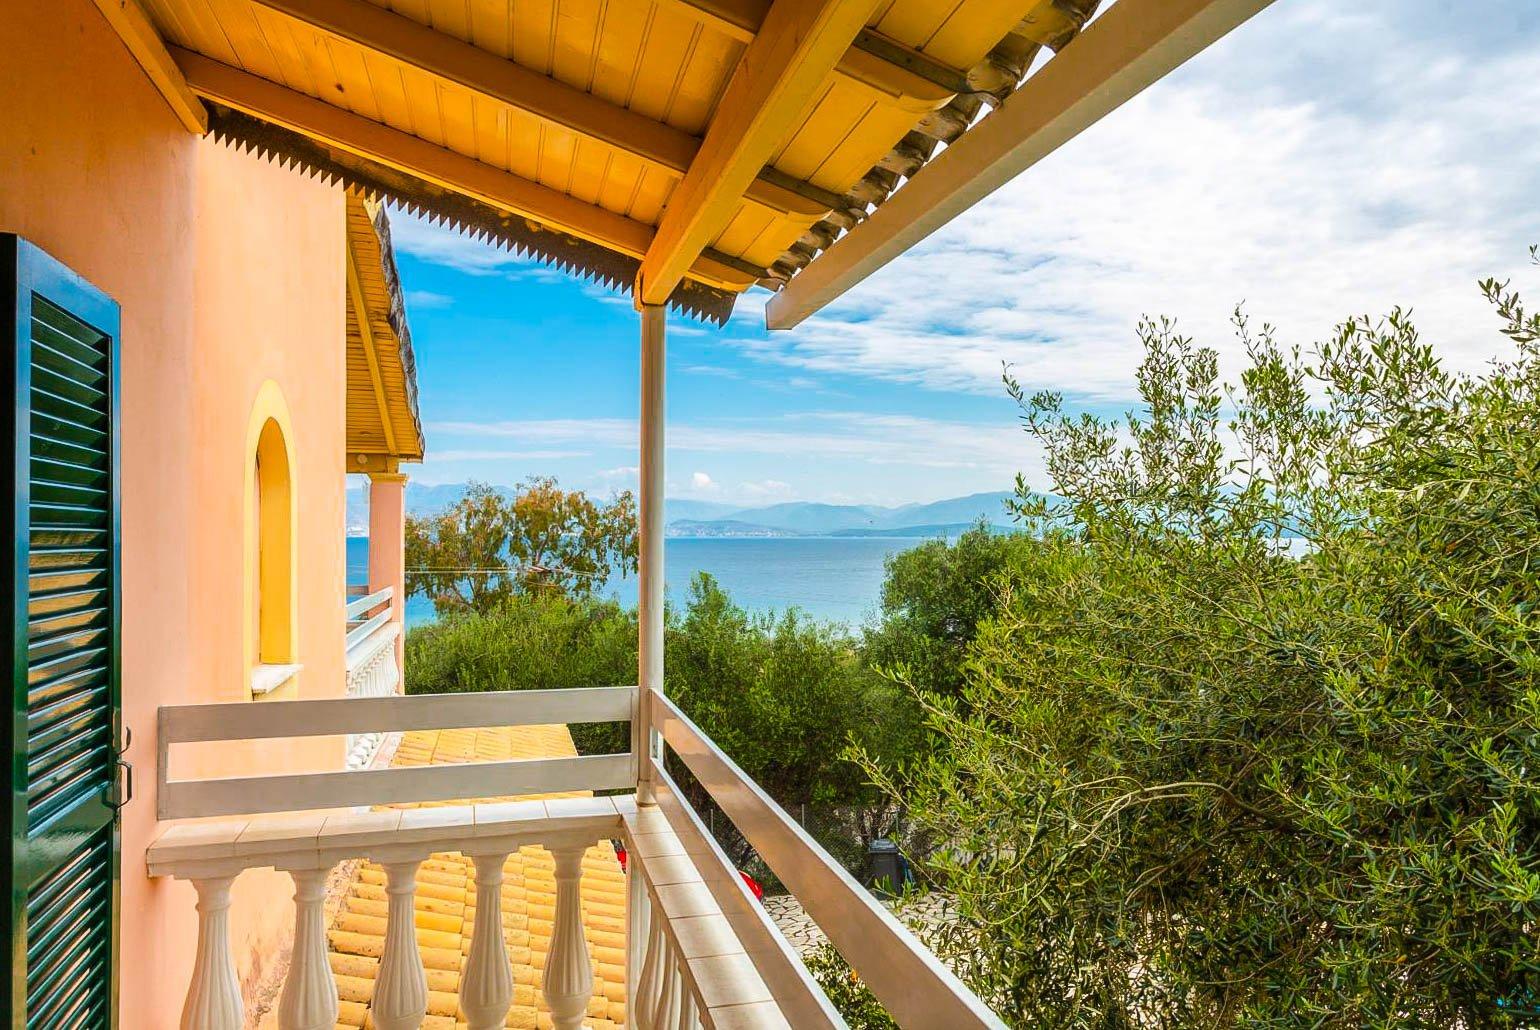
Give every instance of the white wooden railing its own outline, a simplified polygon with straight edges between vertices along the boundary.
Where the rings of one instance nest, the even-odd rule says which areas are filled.
[[[412,926],[416,869],[433,852],[458,851],[474,859],[478,889],[475,931],[462,975],[460,1005],[472,1028],[502,1026],[513,993],[497,910],[503,859],[522,844],[544,844],[556,857],[556,918],[542,989],[557,1030],[579,1027],[592,989],[578,886],[583,851],[597,840],[620,836],[628,848],[628,1022],[642,1030],[702,1030],[720,1027],[845,1027],[842,1021],[657,758],[649,754],[656,804],[637,805],[633,795],[326,813],[325,809],[631,787],[639,775],[638,753],[196,780],[167,777],[170,748],[199,742],[555,723],[638,721],[642,704],[665,744],[714,799],[902,1026],[969,1030],[1004,1024],[665,697],[620,687],[172,707],[160,709],[160,818],[260,817],[171,825],[149,849],[150,873],[192,880],[198,894],[199,940],[182,1030],[234,1030],[245,1018],[226,934],[231,882],[246,868],[289,870],[295,881],[295,950],[278,1012],[280,1030],[308,1030],[336,1025],[337,997],[327,961],[321,899],[327,872],[344,859],[363,856],[384,866],[387,878],[387,934],[372,1005],[372,1025],[385,1030],[420,1026],[426,1011],[426,986]]]
[[[395,695],[400,687],[402,670],[398,661],[396,641],[401,631],[399,623],[390,618],[393,590],[388,587],[372,594],[358,597],[346,604],[347,628],[345,641],[346,697],[383,697]],[[346,767],[353,769],[366,767],[388,735],[380,732],[348,734]],[[383,609],[371,615],[372,611],[384,605]]]
[[[391,621],[393,588],[386,587],[348,602],[345,609],[347,624],[345,647],[349,651],[366,640]]]

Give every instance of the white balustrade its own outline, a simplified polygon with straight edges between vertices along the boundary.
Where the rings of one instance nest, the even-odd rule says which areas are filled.
[[[461,852],[475,861],[476,899],[472,940],[461,971],[459,1008],[472,1030],[489,1030],[504,1025],[515,993],[500,915],[506,857],[527,844],[547,847],[555,863],[556,904],[541,990],[556,1030],[578,1030],[593,997],[594,973],[584,933],[581,876],[584,853],[597,841],[624,837],[628,854],[626,975],[630,1024],[640,1030],[701,1030],[716,1027],[829,1030],[844,1024],[656,757],[637,753],[197,780],[171,779],[165,759],[173,746],[224,741],[468,727],[636,720],[635,687],[184,706],[160,709],[158,814],[164,820],[264,813],[263,817],[170,825],[147,851],[149,874],[191,880],[197,892],[198,940],[181,1030],[240,1030],[245,1015],[228,936],[232,881],[247,867],[290,871],[295,887],[295,947],[277,1011],[279,1030],[316,1030],[335,1025],[340,1007],[327,956],[323,898],[327,872],[342,860],[363,856],[384,867],[387,881],[386,931],[369,1021],[380,1030],[415,1030],[424,1022],[430,997],[414,924],[417,868],[433,852]],[[652,725],[903,1024],[963,1030],[1003,1030],[1003,1024],[665,697],[651,695]],[[654,803],[638,804],[636,796],[572,797],[409,810],[370,807],[493,794],[508,796],[597,790],[637,783],[638,762],[650,763]],[[347,807],[355,810],[271,818],[272,813]]]
[[[349,649],[346,655],[346,694],[349,698],[388,697],[397,694],[401,681],[401,670],[397,661],[395,643],[400,631],[398,624],[389,623]],[[389,735],[380,731],[347,735],[347,768],[356,769],[367,767],[375,754]]]
[[[319,1030],[337,1025],[338,989],[329,967],[323,909],[326,876],[338,860],[363,854],[385,869],[387,902],[385,938],[371,1004],[371,1025],[381,1030],[417,1030],[428,1009],[427,981],[415,930],[415,896],[418,867],[431,853],[461,851],[473,858],[477,893],[472,941],[460,982],[460,1006],[472,1030],[502,1027],[513,1000],[513,979],[502,929],[501,889],[506,858],[525,844],[544,844],[553,853],[557,894],[553,933],[541,988],[558,1030],[580,1027],[593,994],[593,970],[584,933],[581,887],[582,857],[592,844],[619,836],[629,799],[583,798],[441,807],[425,817],[412,811],[345,812],[332,816],[185,824],[165,830],[147,854],[151,874],[191,879],[198,893],[199,935],[193,970],[181,1025],[182,1030],[241,1030],[245,1012],[227,935],[232,883],[243,869],[266,867],[289,869],[295,885],[295,940],[289,971],[277,1006],[280,1030]]]
[[[199,921],[198,937],[193,972],[181,1020],[181,1030],[242,1030],[244,1012],[239,983],[229,945],[228,913],[231,903],[230,891],[233,879],[231,875],[192,878],[198,898],[196,909]]]
[[[507,851],[472,855],[475,866],[476,902],[472,941],[461,979],[461,1006],[470,1030],[497,1030],[505,1025],[505,1019],[513,999],[513,984],[502,924],[502,889]]]
[[[417,1030],[428,1012],[427,979],[415,932],[415,904],[416,876],[421,860],[386,862],[388,908],[385,943],[375,984],[371,1009],[374,1026],[379,1030]]]
[[[542,989],[556,1030],[579,1030],[593,991],[593,974],[584,933],[580,887],[581,863],[587,844],[569,844],[551,848],[555,864],[556,899],[553,929]]]
[[[279,1002],[278,1021],[280,1030],[332,1030],[337,1025],[339,1008],[337,987],[328,961],[324,907],[326,881],[330,866],[323,868],[305,869],[290,871],[295,887],[295,930],[290,966]]]

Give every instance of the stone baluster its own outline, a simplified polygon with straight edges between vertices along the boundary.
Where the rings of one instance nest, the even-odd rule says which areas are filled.
[[[662,913],[648,900],[644,902],[650,914],[643,924],[646,928],[646,947],[641,969],[628,1002],[631,1010],[633,1023],[640,1030],[651,1030],[655,1027],[663,982],[663,969],[667,944],[664,937]],[[635,869],[635,858],[632,862]]]
[[[291,962],[278,1006],[278,1023],[280,1030],[333,1030],[338,1020],[339,1005],[337,987],[329,963],[324,915],[325,886],[329,868],[292,870],[291,875],[295,885],[295,926]]]
[[[372,1025],[378,1030],[418,1030],[426,1016],[428,1003],[426,974],[416,939],[414,901],[417,871],[421,863],[420,859],[386,862],[388,906],[386,935],[371,1007]]]
[[[580,887],[582,859],[586,850],[586,844],[551,846],[555,864],[556,900],[553,930],[544,974],[543,995],[550,1010],[555,1030],[580,1030],[593,990],[593,974],[584,933]]]
[[[513,996],[513,984],[508,954],[503,932],[501,897],[507,853],[472,855],[475,866],[476,901],[473,936],[460,986],[460,1007],[465,1014],[469,1030],[496,1030],[503,1027]]]
[[[683,996],[684,992],[682,980],[672,948],[665,943],[662,966],[662,979],[654,1023],[655,1030],[680,1030],[684,1004]]]
[[[638,1008],[636,1002],[645,964],[645,957],[650,936],[650,902],[640,862],[633,856],[627,865],[626,938],[626,960],[625,981],[628,986],[628,998],[627,1005],[629,1025],[636,1026]]]
[[[196,878],[192,881],[197,893],[198,933],[193,973],[181,1019],[181,1030],[241,1030],[244,1019],[243,1002],[228,939],[228,914],[233,876]]]
[[[679,1030],[699,1030],[700,1026],[695,999],[681,975],[681,1000]],[[684,960],[680,956],[678,962],[681,967]]]

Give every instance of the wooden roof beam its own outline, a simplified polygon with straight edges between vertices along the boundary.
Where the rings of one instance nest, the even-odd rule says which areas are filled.
[[[699,150],[700,140],[689,133],[543,75],[466,42],[364,0],[254,0],[258,4],[328,34],[460,86],[491,101],[517,109],[682,176]],[[785,217],[818,220],[833,207],[829,192],[807,184],[756,179],[745,198]]]
[[[434,184],[634,257],[644,257],[655,239],[653,227],[486,164],[185,49],[171,48],[171,53],[193,91],[200,96]],[[744,270],[709,255],[692,262],[688,274],[699,281],[731,290],[744,290],[756,280]]]
[[[370,312],[366,302],[351,241],[346,249],[346,273],[348,292],[358,325],[360,339],[364,352],[387,453],[398,456],[394,428],[376,346]]]
[[[1004,103],[922,168],[899,191],[807,265],[766,306],[766,320],[770,329],[790,329],[1090,126],[1264,8],[1272,0],[1119,0],[1014,92]]]
[[[201,102],[189,87],[150,19],[137,0],[95,0],[96,6],[130,52],[180,122],[188,131],[202,135],[208,132],[207,113]]]
[[[664,304],[691,265],[728,223],[748,186],[788,135],[877,6],[879,0],[776,0],[757,35],[745,50],[717,108],[696,158],[669,202],[640,269],[636,294],[642,304]]]
[[[837,74],[871,88],[889,99],[920,114],[939,108],[951,100],[964,78],[963,71],[947,69],[923,55],[869,31],[863,27],[836,66]],[[656,0],[662,5],[691,17],[721,34],[743,43],[751,42],[760,31],[771,8],[772,0]]]

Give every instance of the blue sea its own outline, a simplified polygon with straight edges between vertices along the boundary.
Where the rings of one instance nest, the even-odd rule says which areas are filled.
[[[796,538],[670,538],[665,545],[665,580],[670,602],[684,603],[693,576],[700,570],[712,574],[737,604],[752,612],[779,612],[794,606],[817,618],[857,626],[874,619],[878,606],[886,556],[918,545],[924,538],[864,538],[800,537]],[[348,583],[361,584],[367,580],[367,538],[355,537],[347,539]],[[637,582],[633,576],[608,583],[599,592],[629,607],[637,602]],[[432,603],[418,595],[407,602],[407,626],[433,621]]]

